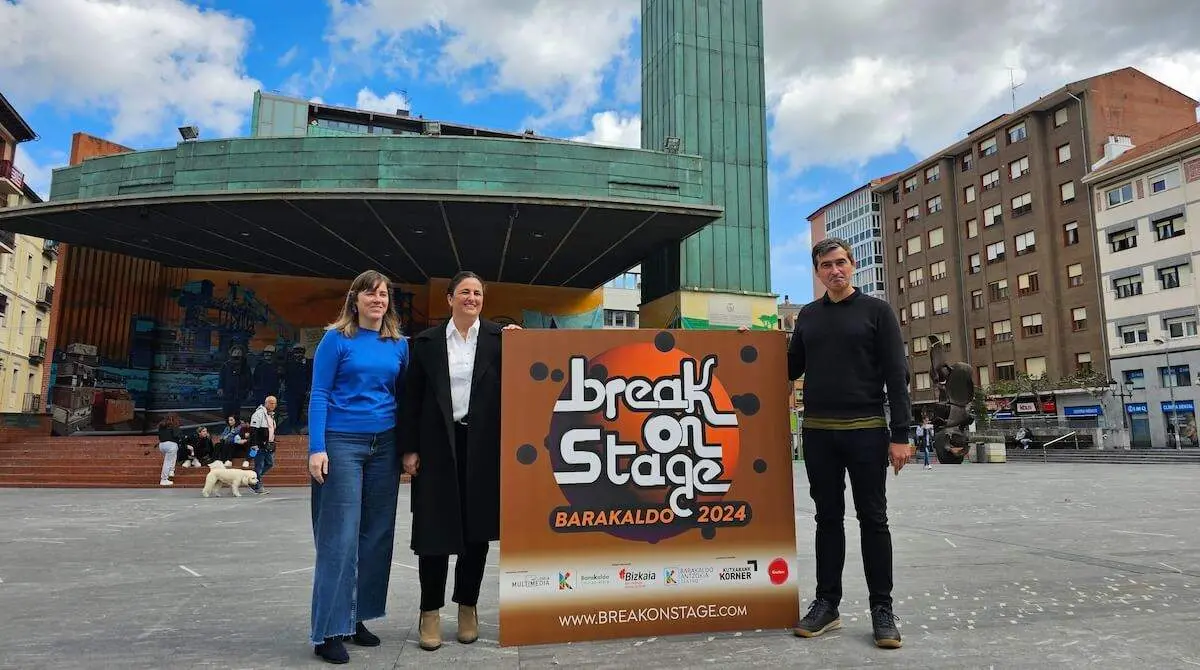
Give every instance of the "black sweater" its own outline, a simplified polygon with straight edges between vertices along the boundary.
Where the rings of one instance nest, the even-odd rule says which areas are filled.
[[[898,322],[890,304],[857,291],[837,303],[825,296],[803,307],[799,313],[788,352],[789,380],[805,376],[803,396],[806,417],[837,419],[857,419],[884,416],[885,402],[890,413],[889,425],[892,443],[907,443],[912,414],[908,389],[909,373]]]

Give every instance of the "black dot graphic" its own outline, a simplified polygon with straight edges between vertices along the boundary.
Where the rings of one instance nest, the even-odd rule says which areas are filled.
[[[711,540],[715,538],[716,532],[716,528],[712,526],[705,526],[701,531],[702,538],[706,540]]]
[[[767,462],[763,459],[760,458],[755,460],[753,464],[753,468],[755,472],[760,474],[764,473],[767,469]]]
[[[753,416],[760,410],[760,401],[754,393],[749,394],[739,395],[732,397],[732,402],[735,408],[747,416]]]
[[[665,442],[670,439],[671,433],[668,429],[664,429],[660,431],[659,436],[661,441]]]
[[[671,351],[675,346],[675,337],[669,332],[664,331],[658,333],[654,338],[655,347],[661,352],[666,353]]]
[[[560,382],[564,379],[564,375],[563,371],[559,369],[555,369],[551,374],[551,378],[553,382]]]
[[[532,365],[530,369],[530,376],[536,381],[544,381],[547,377],[549,373],[548,365],[539,362]]]
[[[538,455],[536,450],[531,444],[525,444],[517,449],[517,461],[524,465],[532,465],[536,460]]]
[[[596,364],[590,370],[590,377],[595,379],[604,380],[608,380],[608,373],[607,369],[604,365]]]
[[[757,360],[758,354],[756,347],[750,345],[746,345],[741,350],[740,354],[742,362],[748,363],[752,363]]]

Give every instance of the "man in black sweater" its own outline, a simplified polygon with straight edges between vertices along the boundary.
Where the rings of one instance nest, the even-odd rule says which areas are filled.
[[[876,646],[898,649],[902,642],[895,622],[892,595],[892,546],[886,507],[886,472],[889,462],[897,475],[910,454],[908,431],[911,423],[908,368],[897,318],[888,303],[863,294],[850,284],[855,267],[848,243],[832,237],[815,244],[812,254],[814,267],[827,293],[800,310],[788,351],[789,379],[805,376],[804,395],[803,450],[811,497],[815,502],[817,583],[815,599],[806,615],[793,630],[798,637],[814,637],[842,626],[838,609],[842,594],[842,572],[845,559],[844,504],[845,477],[848,471],[860,527],[862,551]]]

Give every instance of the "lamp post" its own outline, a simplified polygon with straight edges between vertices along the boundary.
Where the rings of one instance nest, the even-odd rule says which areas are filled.
[[[1116,381],[1115,379],[1110,379],[1109,386],[1112,396],[1120,398],[1120,405],[1122,421],[1122,428],[1127,430],[1128,426],[1124,399],[1127,397],[1132,397],[1132,393],[1127,393],[1125,385]]]
[[[1156,345],[1163,346],[1164,350],[1166,368],[1171,377],[1171,384],[1168,388],[1169,392],[1171,412],[1171,423],[1173,430],[1173,435],[1174,445],[1176,449],[1181,449],[1181,442],[1179,433],[1178,416],[1178,410],[1176,406],[1174,390],[1178,380],[1177,376],[1170,363],[1169,354],[1169,348],[1165,339],[1157,337],[1152,340]]]

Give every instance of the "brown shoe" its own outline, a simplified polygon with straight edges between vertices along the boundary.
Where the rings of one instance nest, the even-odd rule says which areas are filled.
[[[423,611],[420,613],[419,632],[419,646],[426,651],[433,651],[439,649],[442,645],[442,641],[440,627],[440,610],[436,610],[427,612]]]
[[[466,644],[470,644],[474,642],[478,639],[478,627],[477,608],[473,606],[458,605],[458,629],[457,638],[460,643]]]

